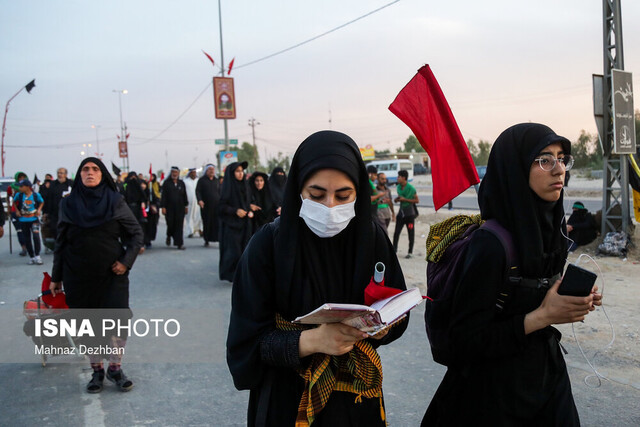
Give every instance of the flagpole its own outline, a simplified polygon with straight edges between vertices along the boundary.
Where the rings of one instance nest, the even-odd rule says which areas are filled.
[[[5,176],[4,165],[5,167],[5,160],[4,139],[6,131],[6,120],[10,103],[11,101],[25,89],[24,85],[17,93],[10,98],[6,104],[4,116],[2,129],[1,148],[0,147],[1,155],[1,162],[2,176]]]
[[[221,11],[221,0],[218,0],[219,14],[219,24],[220,40],[221,62],[221,76],[224,77],[224,70],[225,70],[224,66],[225,62],[224,63],[223,46],[222,26]],[[228,128],[227,119],[225,118],[223,119],[224,125],[225,149],[225,151],[229,151],[229,147]]]

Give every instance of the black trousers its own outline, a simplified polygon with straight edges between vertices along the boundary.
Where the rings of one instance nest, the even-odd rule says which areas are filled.
[[[33,221],[31,222],[19,222],[20,226],[25,243],[28,254],[32,258],[39,255],[41,248],[40,229],[40,225],[38,221]]]
[[[148,238],[149,242],[156,240],[158,222],[159,218],[159,214],[157,213],[153,214],[149,212],[147,219],[147,224]]]
[[[408,233],[409,241],[409,249],[408,253],[412,254],[414,245],[415,237],[415,233],[414,224],[415,216],[406,216],[400,211],[396,217],[396,224],[394,232],[393,241],[393,245],[396,253],[398,249],[398,243],[400,234],[404,226],[406,225]]]
[[[17,236],[19,243],[22,247],[25,247],[26,243],[24,235],[21,224],[18,220],[18,218],[13,212],[11,215],[11,219],[13,226],[16,231]]]
[[[176,209],[172,208],[167,208],[165,218],[167,225],[167,237],[173,238],[173,242],[175,246],[181,246],[184,244],[183,233],[183,227],[185,215],[184,207]]]

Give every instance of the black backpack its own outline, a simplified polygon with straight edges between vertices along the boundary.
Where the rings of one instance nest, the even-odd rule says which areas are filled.
[[[450,348],[449,337],[450,321],[455,290],[460,277],[468,245],[472,235],[475,231],[481,228],[490,232],[497,237],[505,250],[508,269],[505,273],[509,278],[514,277],[517,271],[516,262],[517,257],[510,233],[495,220],[490,220],[480,225],[473,223],[469,226],[466,220],[462,225],[445,222],[432,226],[428,238],[442,240],[431,233],[448,233],[454,228],[467,227],[459,238],[448,245],[439,259],[435,262],[428,262],[427,269],[427,299],[425,309],[425,325],[434,361],[444,365],[449,365],[450,359]],[[499,289],[496,299],[496,307],[498,311],[503,309],[508,297],[508,291],[506,281],[503,289]]]
[[[504,274],[505,279],[498,287],[496,298],[496,313],[500,313],[508,302],[510,291],[515,286],[533,288],[549,288],[560,276],[559,274],[550,279],[544,278],[536,279],[524,278],[519,275],[517,254],[511,234],[495,220],[491,219],[481,224],[480,216],[459,215],[432,226],[427,241],[428,260],[427,271],[427,299],[425,307],[425,325],[434,361],[447,367],[451,363],[450,332],[450,322],[455,289],[458,283],[470,238],[475,231],[481,228],[497,237],[505,251],[507,269]],[[439,245],[440,256],[434,256],[434,249]]]

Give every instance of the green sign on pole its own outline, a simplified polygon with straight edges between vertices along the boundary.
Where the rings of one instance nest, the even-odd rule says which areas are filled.
[[[223,139],[215,139],[215,144],[218,145],[223,145],[225,144],[225,140]],[[238,145],[238,140],[236,139],[230,139],[229,142],[230,145]]]

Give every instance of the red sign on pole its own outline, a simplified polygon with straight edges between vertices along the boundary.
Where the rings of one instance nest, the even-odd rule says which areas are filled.
[[[127,158],[128,156],[127,142],[125,141],[119,141],[118,145],[119,147],[119,157],[122,158]]]
[[[235,119],[236,117],[234,87],[233,78],[223,77],[213,77],[214,94],[215,114],[216,119]]]

